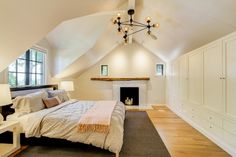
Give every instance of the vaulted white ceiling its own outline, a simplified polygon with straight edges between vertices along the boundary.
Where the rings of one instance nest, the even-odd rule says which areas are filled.
[[[125,0],[64,0],[4,0],[0,0],[0,71],[4,70],[5,68],[19,56],[25,52],[29,48],[46,36],[50,32],[58,25],[62,22],[68,20],[85,16],[99,12],[110,11],[116,10],[124,5]]]
[[[128,0],[88,0],[84,1],[80,0],[52,0],[48,1],[44,0],[23,0],[19,2],[11,0],[0,0],[0,16],[1,20],[0,25],[0,71],[6,67],[13,60],[32,45],[45,36],[54,50],[53,75],[59,77],[77,76],[82,72],[97,62],[107,54],[122,41],[122,36],[118,36],[115,31],[116,27],[112,25],[110,20],[117,12],[124,9],[125,13],[128,8]],[[236,30],[236,1],[234,0],[172,0],[135,0],[135,20],[142,22],[148,16],[152,16],[152,21],[160,23],[160,28],[152,32],[159,38],[156,41],[149,38],[144,31],[133,36],[134,40],[148,49],[161,58],[166,61],[172,60],[178,56],[199,47]]]

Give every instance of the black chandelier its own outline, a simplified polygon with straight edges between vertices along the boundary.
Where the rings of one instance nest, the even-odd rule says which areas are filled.
[[[117,29],[119,33],[123,33],[123,36],[125,43],[128,43],[128,38],[129,36],[142,31],[147,30],[147,34],[155,40],[157,39],[157,37],[151,33],[151,28],[158,28],[159,26],[159,24],[151,24],[151,18],[149,17],[146,18],[146,24],[141,23],[134,20],[133,17],[134,13],[135,13],[134,9],[130,9],[128,10],[129,20],[121,22],[121,14],[119,13],[118,12],[117,17],[114,21],[113,19],[113,24],[117,24],[118,28]],[[129,32],[129,29],[134,27],[138,28],[138,30]]]

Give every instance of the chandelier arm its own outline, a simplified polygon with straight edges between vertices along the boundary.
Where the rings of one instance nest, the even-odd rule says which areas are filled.
[[[136,31],[129,34],[127,34],[127,37],[134,34],[144,30],[148,28],[143,28],[141,29]]]
[[[148,27],[143,25],[132,24],[132,26],[139,27]],[[130,26],[130,24],[124,23],[122,24],[120,25],[123,26],[121,25]]]
[[[133,26],[140,27],[148,27],[145,25],[133,24],[132,23]]]
[[[119,22],[122,24],[129,23],[131,21],[122,21],[124,22]]]
[[[138,24],[145,26],[146,26],[148,25],[135,21],[132,22]]]

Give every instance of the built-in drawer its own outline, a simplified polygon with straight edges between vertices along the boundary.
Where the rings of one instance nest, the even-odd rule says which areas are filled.
[[[209,122],[208,121],[208,126],[207,130],[211,133],[215,135],[220,138],[223,138],[223,131],[224,133],[223,129]]]
[[[192,112],[187,110],[184,114],[190,119],[192,120],[195,116],[194,115]]]
[[[206,107],[204,111],[203,109],[201,112],[201,117],[211,123],[221,128],[223,128],[223,120],[222,116],[217,114],[210,111],[207,111]]]
[[[236,148],[236,136],[235,135],[230,133],[226,131],[224,131],[223,136],[225,137],[223,137],[226,142],[230,144],[234,147]]]
[[[228,120],[224,120],[223,125],[223,129],[232,134],[236,136],[236,123],[232,122]]]
[[[201,126],[209,133],[216,136],[216,137],[223,138],[223,134],[224,130],[221,128],[206,120],[202,120],[200,124],[199,125]]]
[[[223,120],[221,116],[219,115],[214,114],[210,112],[206,113],[208,114],[205,114],[206,117],[209,122],[221,128],[222,128],[223,124]]]

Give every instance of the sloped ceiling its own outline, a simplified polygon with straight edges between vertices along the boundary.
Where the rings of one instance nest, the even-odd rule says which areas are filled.
[[[128,0],[96,0],[96,2],[92,0],[72,0],[68,1],[64,0],[23,0],[19,2],[11,0],[4,0],[0,2],[0,16],[1,20],[0,35],[0,71],[13,60],[28,48],[42,38],[46,36],[46,38],[54,49],[54,58],[53,75],[60,78],[73,76],[76,77],[82,72],[97,62],[108,53],[122,41],[122,37],[117,35],[115,32],[116,27],[111,25],[110,20],[114,13],[114,17],[119,9],[126,11],[128,4]],[[160,29],[153,30],[153,34],[157,34],[158,40],[153,40],[148,37],[145,32],[141,32],[133,36],[133,39],[166,61],[172,60],[182,54],[190,51],[232,32],[236,30],[236,0],[201,0],[199,1],[193,0],[135,0],[135,20],[142,22],[148,16],[152,16],[152,21],[160,23]],[[5,54],[8,54],[7,59]]]
[[[75,61],[80,58],[83,54],[87,53],[92,47],[97,46],[94,44],[100,44],[98,40],[102,35],[104,31],[106,31],[111,19],[115,12],[102,12],[104,13],[99,13],[86,16],[67,21],[64,22],[57,27],[52,32],[47,35],[47,39],[51,45],[54,49],[55,54],[54,55],[54,62],[53,75],[60,74],[66,68]],[[100,39],[100,42],[108,42],[103,39]],[[114,45],[105,44],[111,47]],[[104,51],[106,49],[104,46]]]
[[[63,21],[88,15],[103,11],[113,11],[122,6],[125,0],[64,0],[5,0],[1,0],[0,3],[0,72],[3,70],[12,62],[29,48],[43,38],[59,24]]]
[[[147,16],[151,16],[154,22],[156,21],[160,23],[160,27],[156,33],[159,39],[155,41],[151,40],[146,40],[141,33],[136,35],[135,40],[142,44],[153,52],[161,57],[165,60],[172,60],[181,54],[188,52],[210,42],[219,38],[236,30],[236,1],[234,0],[176,0],[136,0],[137,5],[136,6],[137,12],[136,17],[140,20],[144,19]]]

